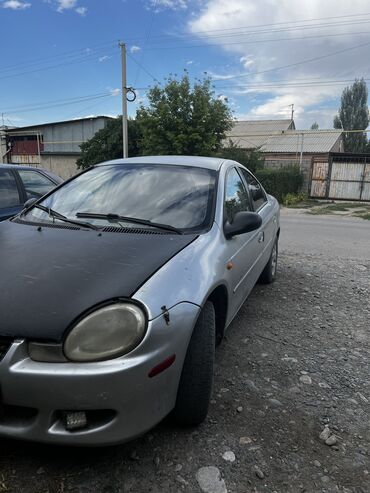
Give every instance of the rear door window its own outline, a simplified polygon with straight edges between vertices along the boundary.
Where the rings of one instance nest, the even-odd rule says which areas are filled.
[[[22,180],[26,193],[26,200],[33,198],[38,199],[44,195],[56,186],[50,179],[41,173],[37,171],[31,170],[17,170]]]
[[[258,211],[267,201],[267,197],[265,192],[263,188],[256,178],[252,175],[245,169],[241,168],[240,170],[248,186],[249,191],[250,195],[253,205],[255,211]]]
[[[19,192],[16,179],[14,175],[11,170],[5,170],[0,170],[0,208],[6,208],[15,207],[21,204]]]

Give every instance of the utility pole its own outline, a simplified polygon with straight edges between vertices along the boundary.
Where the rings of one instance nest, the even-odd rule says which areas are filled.
[[[125,43],[120,42],[119,45],[121,49],[122,76],[122,120],[123,142],[123,158],[128,158],[128,142],[127,119],[127,92],[126,69],[126,47]]]
[[[289,107],[291,107],[291,121],[293,121],[294,113],[294,104],[290,104]]]

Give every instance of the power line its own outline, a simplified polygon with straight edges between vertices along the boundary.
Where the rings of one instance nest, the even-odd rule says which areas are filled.
[[[77,98],[72,99],[74,100],[67,100],[63,102],[58,102],[51,104],[42,104],[42,103],[37,106],[23,108],[11,109],[6,111],[6,115],[10,114],[30,112],[35,111],[67,106],[94,100],[105,98],[109,96],[113,97],[112,92],[103,94],[92,96]]]
[[[370,12],[366,13],[358,14],[351,14],[340,16],[333,16],[317,18],[305,19],[294,21],[290,21],[274,23],[255,25],[244,26],[235,28],[213,29],[213,30],[194,31],[191,33],[183,33],[165,34],[153,36],[146,36],[126,38],[127,41],[133,41],[149,39],[153,41],[162,38],[167,39],[170,37],[181,38],[198,37],[203,34],[228,31],[232,33],[237,30],[263,27],[278,26],[311,22],[324,20],[352,18],[361,17],[359,21],[352,21],[352,24],[360,22],[369,22],[369,20],[363,19],[365,16],[369,16]],[[26,67],[37,64],[55,60],[57,58],[73,56],[73,55],[80,56],[87,55],[90,53],[85,50],[91,50],[92,46],[94,49],[101,48],[105,46],[114,46],[117,40],[110,40],[100,43],[93,44],[88,47],[84,47],[77,49],[59,53],[48,57],[44,57],[22,62],[0,68],[0,72],[6,71],[20,67]],[[319,24],[315,26],[306,26],[309,27],[323,27],[323,24]],[[292,27],[301,29],[303,26],[292,26]],[[235,33],[235,34],[240,36],[243,32]],[[334,26],[339,23],[331,23],[330,25]],[[252,32],[246,34],[256,34],[253,30]],[[266,32],[271,33],[271,29]],[[348,34],[357,34],[355,32]],[[338,33],[340,36],[342,33]]]
[[[90,54],[70,61],[67,61],[35,69],[23,71],[18,73],[5,75],[1,76],[0,80],[11,78],[38,72],[47,71],[56,68],[64,66],[82,63],[96,59],[97,55],[95,52],[94,54]],[[116,50],[111,52],[105,52],[105,55],[112,55],[116,53]]]
[[[358,20],[327,23],[321,23],[308,25],[304,24],[275,29],[265,29],[242,31],[235,32],[234,29],[246,29],[244,28],[230,28],[229,31],[222,34],[211,34],[212,31],[204,31],[187,33],[169,34],[153,36],[150,38],[152,43],[159,43],[168,42],[168,38],[174,38],[178,40],[185,40],[190,38],[203,39],[230,37],[246,35],[245,36],[276,33],[312,29],[337,27],[356,26],[363,24],[368,24],[370,21],[369,17],[368,19],[363,18]],[[271,24],[270,26],[274,26],[276,24]],[[134,38],[137,40],[141,38]]]
[[[0,67],[0,73],[10,71],[16,69],[20,67],[24,68],[55,61],[55,59],[62,58],[68,58],[74,56],[84,56],[94,54],[98,55],[101,50],[105,47],[109,47],[114,46],[113,42],[108,42],[91,45],[95,47],[93,50],[91,47],[82,48],[68,51],[53,55],[53,56],[44,57],[31,60],[3,67]]]
[[[362,35],[369,35],[370,31],[356,31],[356,32],[324,34],[320,35],[317,34],[309,36],[282,38],[255,39],[251,40],[242,40],[226,42],[227,41],[222,41],[222,46],[237,45],[255,44],[266,43],[273,43],[287,41],[291,42],[299,40],[316,39],[320,38],[337,37],[355,36]],[[220,47],[220,43],[202,43],[204,44],[184,45],[174,45],[170,46],[166,45],[151,46],[144,51],[149,51],[173,49],[182,49],[197,48],[201,48],[205,49],[209,47]]]
[[[150,35],[150,32],[152,28],[154,19],[155,9],[157,5],[157,0],[154,1],[153,9],[151,15],[150,21],[148,25],[147,30],[142,49],[143,50],[145,49]],[[144,57],[144,53],[145,52],[141,51],[140,56],[140,65],[139,63],[136,71],[136,75],[134,81],[134,85],[135,87],[137,83],[139,78],[141,67],[142,69],[142,64]]]
[[[214,32],[227,31],[241,29],[247,29],[251,27],[253,28],[260,27],[267,27],[277,25],[295,24],[300,23],[317,21],[335,19],[349,18],[358,17],[362,17],[370,15],[370,11],[366,13],[356,14],[352,14],[337,16],[332,16],[317,18],[313,18],[305,19],[294,21],[286,21],[282,22],[265,24],[244,26],[233,28],[227,28],[208,30],[199,31],[194,34]]]
[[[228,80],[235,79],[243,77],[250,77],[255,75],[259,75],[280,70],[297,66],[328,58],[340,54],[370,45],[370,41],[362,44],[336,51],[328,54],[315,57],[286,65],[272,68],[260,71],[247,73],[248,74],[243,74],[235,75],[227,77],[227,81]],[[214,81],[221,80],[226,80],[223,76],[222,78],[213,78]]]
[[[134,58],[131,54],[127,52],[127,56],[143,70],[146,74],[152,78],[154,82],[158,82],[158,80],[152,73],[147,70],[143,64]]]

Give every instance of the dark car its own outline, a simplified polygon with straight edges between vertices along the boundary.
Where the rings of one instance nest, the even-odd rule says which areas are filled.
[[[63,181],[60,177],[46,170],[32,167],[6,164],[0,164],[0,221],[4,220],[15,215],[21,211],[26,201],[33,198],[37,199],[41,197]]]

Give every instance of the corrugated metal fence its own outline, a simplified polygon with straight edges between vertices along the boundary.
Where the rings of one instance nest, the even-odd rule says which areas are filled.
[[[370,201],[370,155],[358,154],[329,154],[328,158],[313,158],[312,167],[310,196],[314,198],[355,200]]]

